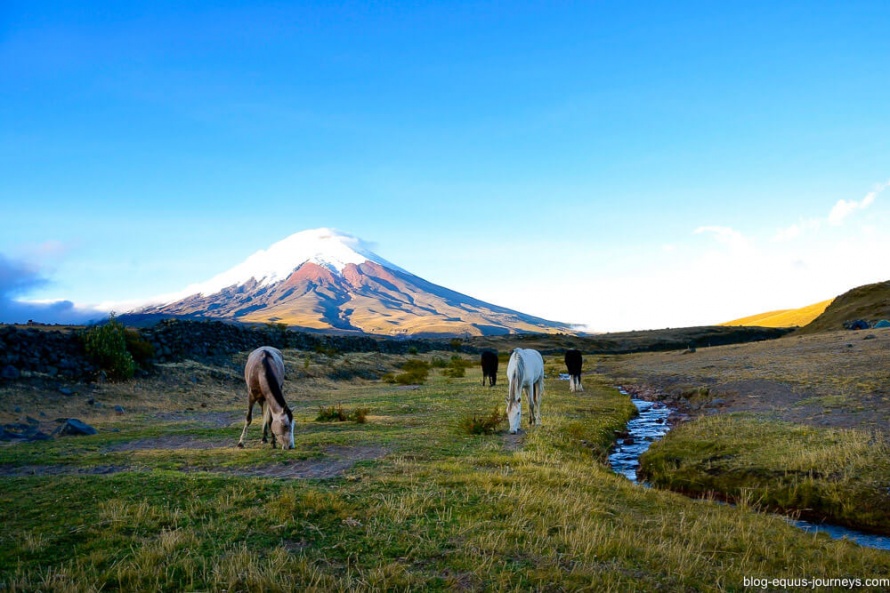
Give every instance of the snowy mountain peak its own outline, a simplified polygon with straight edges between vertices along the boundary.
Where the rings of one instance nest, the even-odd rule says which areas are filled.
[[[391,269],[404,272],[404,270],[375,254],[364,241],[354,236],[328,228],[320,228],[298,232],[272,245],[267,249],[258,251],[236,266],[204,282],[188,286],[181,294],[168,296],[165,301],[172,302],[185,295],[198,294],[208,295],[216,293],[227,287],[245,284],[252,279],[265,286],[284,280],[295,270],[305,263],[310,262],[325,268],[338,276],[349,263],[359,265],[369,260]]]
[[[519,332],[570,331],[567,325],[530,316],[485,302],[432,283],[410,273],[376,255],[365,242],[351,235],[325,228],[296,233],[252,255],[240,264],[202,283],[191,285],[179,294],[157,299],[130,314],[132,318],[168,316],[192,319],[223,319],[252,323],[282,323],[289,326],[325,331],[329,330],[388,335],[481,335]]]

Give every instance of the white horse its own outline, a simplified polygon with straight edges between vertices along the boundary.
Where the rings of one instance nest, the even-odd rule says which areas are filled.
[[[294,423],[291,409],[287,406],[282,391],[285,369],[281,351],[264,345],[249,354],[245,368],[245,378],[248,390],[248,409],[244,426],[238,445],[239,449],[244,447],[244,440],[248,427],[251,423],[254,404],[260,402],[263,418],[263,443],[267,442],[267,432],[271,427],[272,439],[272,447],[276,448],[276,437],[282,449],[294,449]]]
[[[526,390],[530,414],[530,422],[536,425],[541,425],[541,403],[544,387],[544,365],[542,356],[538,351],[531,349],[521,349],[517,348],[512,353],[508,363],[507,376],[509,383],[507,402],[507,413],[511,434],[515,434],[519,430],[521,421],[521,403],[522,391]]]

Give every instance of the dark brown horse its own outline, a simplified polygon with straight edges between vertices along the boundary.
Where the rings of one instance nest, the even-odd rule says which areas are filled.
[[[576,349],[571,349],[566,351],[565,356],[565,362],[568,372],[571,392],[583,392],[583,388],[581,384],[581,375],[583,362],[582,353]]]
[[[294,425],[292,412],[286,403],[282,392],[285,370],[281,351],[264,345],[250,353],[245,368],[245,378],[248,390],[248,408],[244,427],[237,446],[243,449],[247,428],[251,424],[254,404],[260,402],[263,419],[263,443],[267,443],[267,431],[271,428],[272,438],[272,447],[276,448],[276,438],[282,449],[294,449]]]
[[[489,386],[496,386],[497,374],[499,363],[497,351],[485,350],[481,354],[481,362],[483,378],[482,383],[484,387],[485,381],[487,378],[489,382]]]

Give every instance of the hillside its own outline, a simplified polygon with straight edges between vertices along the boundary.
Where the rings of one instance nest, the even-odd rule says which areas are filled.
[[[821,315],[799,331],[806,334],[843,329],[845,322],[862,319],[872,323],[882,319],[890,319],[890,280],[855,288],[837,297],[825,310]]]
[[[779,310],[763,313],[742,318],[719,324],[723,326],[738,326],[781,327],[802,327],[807,325],[817,318],[832,303],[833,299],[830,299],[800,308]]]

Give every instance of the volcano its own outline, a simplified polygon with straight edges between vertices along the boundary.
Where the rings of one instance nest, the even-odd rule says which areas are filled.
[[[295,328],[354,333],[421,336],[466,335],[492,335],[529,332],[539,333],[572,332],[569,325],[543,319],[491,304],[429,282],[376,255],[357,237],[328,229],[316,229],[297,233],[256,253],[240,264],[206,282],[194,285],[162,303],[144,307],[130,313],[136,316],[218,319],[257,323],[282,323]]]

